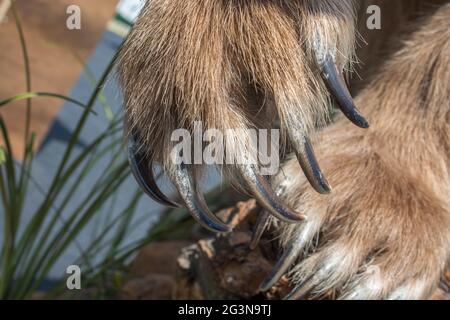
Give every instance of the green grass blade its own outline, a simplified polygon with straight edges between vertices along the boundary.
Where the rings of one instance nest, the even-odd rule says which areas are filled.
[[[47,97],[59,99],[72,103],[83,108],[87,108],[87,107],[84,103],[70,97],[63,95],[54,93],[44,92],[24,92],[26,93],[21,93],[7,99],[0,101],[0,108],[5,106],[11,103],[27,99],[31,99],[39,97]],[[92,110],[90,112],[95,115],[98,113]]]
[[[11,10],[13,14],[16,26],[19,36],[20,43],[23,57],[25,78],[26,82],[26,91],[31,93],[32,89],[31,76],[29,56],[24,32],[22,26],[21,19],[18,13],[16,8],[15,1],[11,1]],[[30,132],[31,110],[31,99],[27,99],[26,104],[25,130],[25,143],[24,141],[25,148],[27,147]]]
[[[87,76],[92,85],[94,86],[96,85],[98,80],[96,78],[95,74],[91,69],[76,52],[72,52],[73,55],[78,62],[82,65]],[[114,114],[110,105],[107,100],[105,96],[102,92],[100,92],[98,97],[100,102],[101,103],[106,117],[108,121],[112,122],[114,118]]]

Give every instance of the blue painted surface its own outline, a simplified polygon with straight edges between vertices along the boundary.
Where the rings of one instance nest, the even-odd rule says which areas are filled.
[[[70,103],[66,103],[62,107],[43,142],[39,149],[33,169],[33,177],[42,189],[47,190],[55,174],[57,165],[62,158],[66,146],[76,125],[83,111],[81,108]],[[104,209],[98,212],[96,217],[89,223],[55,265],[49,274],[49,278],[59,278],[64,275],[67,266],[73,264],[80,256],[80,251],[87,247],[95,237],[95,231],[102,228],[107,217],[115,217],[129,201],[137,187],[134,181],[130,177],[119,190],[117,198],[111,212],[105,212],[110,208],[110,204],[105,204]],[[89,60],[88,65],[98,79],[106,68],[122,42],[120,37],[110,32],[105,32],[100,42]],[[75,151],[72,157],[73,160],[83,149],[87,145],[106,129],[109,123],[102,106],[98,100],[93,109],[98,115],[90,115],[75,146]],[[92,168],[89,179],[82,182],[64,211],[59,223],[61,225],[76,207],[82,203],[94,183],[109,162],[111,155],[107,155]],[[132,234],[127,235],[127,244],[139,239],[146,234],[151,226],[156,220],[162,208],[144,198],[143,198],[136,209],[144,215],[148,215],[148,219],[137,227]],[[92,81],[86,75],[82,74],[69,95],[80,101],[87,102],[93,90]],[[112,76],[106,84],[103,92],[114,113],[119,113],[121,109],[121,98],[116,84]],[[30,220],[36,209],[35,204],[41,203],[43,196],[39,188],[32,184],[25,210],[25,220]],[[68,190],[63,190],[59,199],[63,199]],[[60,203],[54,203],[54,208],[58,207]],[[110,140],[105,141],[103,145],[107,144]],[[119,138],[122,133],[118,133]]]
[[[43,198],[41,189],[47,190],[56,172],[56,167],[62,157],[64,150],[72,132],[75,127],[82,112],[81,108],[70,103],[66,103],[62,107],[39,150],[33,168],[33,178],[40,187],[31,184],[24,212],[24,220],[28,222],[32,217],[37,205],[41,203]],[[80,257],[80,250],[84,249],[92,242],[94,231],[98,228],[103,226],[102,222],[108,217],[115,217],[129,201],[138,186],[131,176],[118,191],[116,200],[111,211],[105,210],[99,211],[97,215],[71,244],[49,273],[48,283],[65,275],[65,269]],[[88,65],[98,79],[106,68],[120,45],[123,39],[111,32],[105,32],[97,47],[89,60]],[[136,221],[145,220],[126,236],[125,246],[145,236],[158,218],[161,212],[165,209],[146,197],[142,197],[137,207]],[[97,101],[94,110],[99,114],[95,116],[90,116],[75,147],[73,158],[91,141],[109,125],[101,104]],[[106,155],[93,169],[89,179],[81,184],[72,200],[68,205],[59,223],[60,224],[69,216],[71,211],[80,204],[89,192],[95,180],[107,166],[110,156]],[[82,74],[72,90],[70,96],[80,101],[87,102],[93,90],[93,84],[86,75]],[[121,101],[120,90],[112,77],[106,84],[103,93],[116,114],[121,113]],[[209,190],[221,180],[217,174],[211,173],[205,184],[205,190]],[[163,182],[161,189],[167,193],[174,192],[167,182]],[[3,228],[2,223],[3,219],[0,219],[0,230]],[[106,204],[104,208],[110,208],[110,204]],[[63,188],[62,194],[67,193]],[[60,203],[55,203],[56,208]],[[0,231],[0,242],[2,236]],[[119,138],[122,133],[118,133]]]

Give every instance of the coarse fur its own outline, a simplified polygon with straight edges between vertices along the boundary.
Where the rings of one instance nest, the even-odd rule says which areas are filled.
[[[362,299],[427,299],[438,283],[450,255],[450,78],[450,5],[448,1],[390,0],[364,1],[332,0],[153,0],[147,3],[120,56],[119,75],[124,91],[126,126],[129,133],[137,129],[150,159],[163,165],[168,175],[174,175],[169,156],[173,146],[170,137],[174,129],[185,128],[192,132],[194,121],[202,121],[205,129],[272,128],[276,117],[286,137],[286,145],[294,144],[297,136],[317,134],[315,146],[320,164],[334,190],[330,195],[320,195],[309,186],[296,160],[288,160],[273,181],[274,188],[284,186],[282,197],[292,208],[307,215],[307,220],[299,224],[274,223],[281,249],[291,257],[289,276],[297,286],[292,298],[319,297],[332,292],[339,298]],[[321,78],[317,63],[325,52],[332,54],[339,68],[349,72],[355,69],[360,77],[351,77],[353,92],[357,93],[356,103],[370,121],[371,128],[365,132],[340,118],[329,127],[318,131],[328,120],[328,108],[332,100]],[[367,4],[378,4],[382,9],[383,28],[377,31],[369,31],[365,26]],[[231,145],[239,150],[248,148],[249,137],[244,133]],[[356,56],[363,62],[355,67]]]
[[[293,254],[298,254],[298,262],[290,273],[298,285],[299,294],[321,296],[333,288],[341,298],[381,299],[386,298],[421,299],[429,297],[438,283],[449,256],[450,241],[450,39],[448,32],[450,25],[450,5],[445,5],[424,20],[417,22],[412,34],[407,36],[401,47],[379,70],[367,87],[358,95],[356,102],[371,121],[371,130],[365,131],[359,130],[341,119],[321,133],[316,149],[323,168],[335,190],[330,195],[322,196],[312,192],[303,177],[296,161],[290,160],[277,178],[278,184],[286,180],[286,176],[292,177],[284,197],[289,204],[300,211],[309,214],[307,222],[301,225],[278,225],[282,246],[288,249],[294,242]]]
[[[124,91],[128,132],[137,129],[151,159],[164,165],[167,171],[171,171],[169,152],[173,146],[170,142],[173,129],[184,128],[192,131],[194,121],[202,121],[204,130],[211,128],[219,130],[273,127],[274,111],[279,116],[282,129],[290,128],[286,135],[308,134],[317,123],[323,124],[328,116],[328,97],[313,57],[314,48],[318,46],[324,52],[333,52],[340,67],[350,67],[355,47],[355,15],[353,1],[324,1],[208,0],[203,1],[165,0],[153,0],[148,2],[135,27],[125,43],[120,60],[120,78]],[[226,145],[243,151],[249,147],[249,137],[242,134],[235,142]],[[314,43],[317,33],[322,35],[320,44]]]

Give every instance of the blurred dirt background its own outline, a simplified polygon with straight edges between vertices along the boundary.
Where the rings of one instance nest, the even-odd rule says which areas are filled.
[[[86,60],[104,31],[108,21],[113,17],[118,0],[16,0],[16,6],[22,22],[30,58],[32,81],[32,92],[49,92],[67,95],[80,74],[83,68],[77,60],[75,54]],[[0,28],[0,101],[26,91],[23,59],[17,29],[10,9]],[[37,133],[37,146],[39,145],[54,117],[63,103],[59,100],[44,98],[33,99],[32,130]],[[1,114],[4,118],[11,132],[11,136],[15,157],[21,157],[23,149],[23,139],[25,112],[25,101],[20,101],[0,109]],[[81,30],[69,30],[66,26],[66,21],[69,16],[66,12],[68,5],[78,5],[81,9]],[[0,0],[0,6],[4,0]]]

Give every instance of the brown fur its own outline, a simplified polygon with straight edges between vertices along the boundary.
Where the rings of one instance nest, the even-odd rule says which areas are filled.
[[[147,3],[144,11],[124,46],[119,65],[120,78],[124,91],[128,130],[138,129],[153,159],[165,165],[166,169],[170,170],[168,150],[172,149],[170,135],[174,129],[185,128],[191,131],[194,121],[203,121],[204,129],[212,128],[220,130],[257,127],[272,127],[272,123],[265,123],[268,117],[256,118],[247,105],[256,105],[260,109],[257,114],[272,114],[275,107],[283,128],[289,127],[298,132],[310,132],[316,122],[323,123],[327,116],[328,96],[312,57],[314,36],[318,33],[322,34],[324,50],[335,51],[338,64],[342,67],[350,65],[354,50],[355,34],[352,1],[321,1],[319,7],[315,0],[302,1],[230,0],[187,1],[183,0],[154,0]],[[248,137],[241,136],[233,145],[244,150],[248,145]],[[262,105],[257,101],[272,101]]]
[[[330,196],[317,195],[307,183],[296,161],[289,161],[274,182],[290,186],[284,198],[293,206],[310,217],[305,224],[285,226],[276,222],[284,248],[296,238],[304,239],[298,249],[304,253],[290,274],[296,283],[312,277],[311,290],[318,295],[332,289],[348,298],[426,298],[437,283],[449,255],[450,235],[450,158],[449,120],[450,116],[450,37],[450,6],[444,0],[387,0],[365,1],[337,0],[153,0],[148,3],[125,45],[120,58],[119,73],[124,92],[127,130],[139,130],[150,158],[164,165],[170,175],[170,135],[177,127],[192,130],[194,121],[203,121],[204,129],[259,128],[273,127],[274,114],[278,117],[288,139],[299,133],[313,134],[315,126],[326,123],[330,99],[315,62],[317,35],[321,38],[320,48],[335,55],[339,67],[352,71],[356,52],[363,63],[357,69],[359,76],[352,79],[354,92],[359,92],[356,102],[371,123],[370,131],[363,131],[341,119],[318,136],[318,159],[334,190]],[[383,30],[369,32],[365,27],[365,9],[369,3],[382,6]],[[247,148],[248,137],[242,136],[234,143],[235,148]],[[357,47],[358,29],[368,44]],[[400,47],[399,38],[411,33]],[[376,281],[371,275],[373,270],[379,270]]]
[[[424,22],[419,22],[413,35],[408,37],[403,46],[381,69],[370,84],[359,94],[356,101],[371,122],[370,131],[361,131],[342,119],[327,129],[319,136],[318,155],[323,169],[334,189],[332,195],[322,196],[312,192],[295,161],[289,161],[277,179],[286,180],[286,176],[295,177],[285,195],[287,202],[310,216],[308,222],[300,226],[280,226],[282,245],[292,243],[294,238],[303,237],[303,244],[297,248],[305,253],[292,272],[295,281],[302,282],[313,274],[318,275],[311,285],[312,294],[319,295],[331,289],[340,290],[343,298],[395,298],[420,299],[429,297],[438,282],[449,256],[450,242],[450,40],[448,33],[450,26],[450,5],[445,5]],[[376,275],[370,274],[374,266],[381,272]]]

